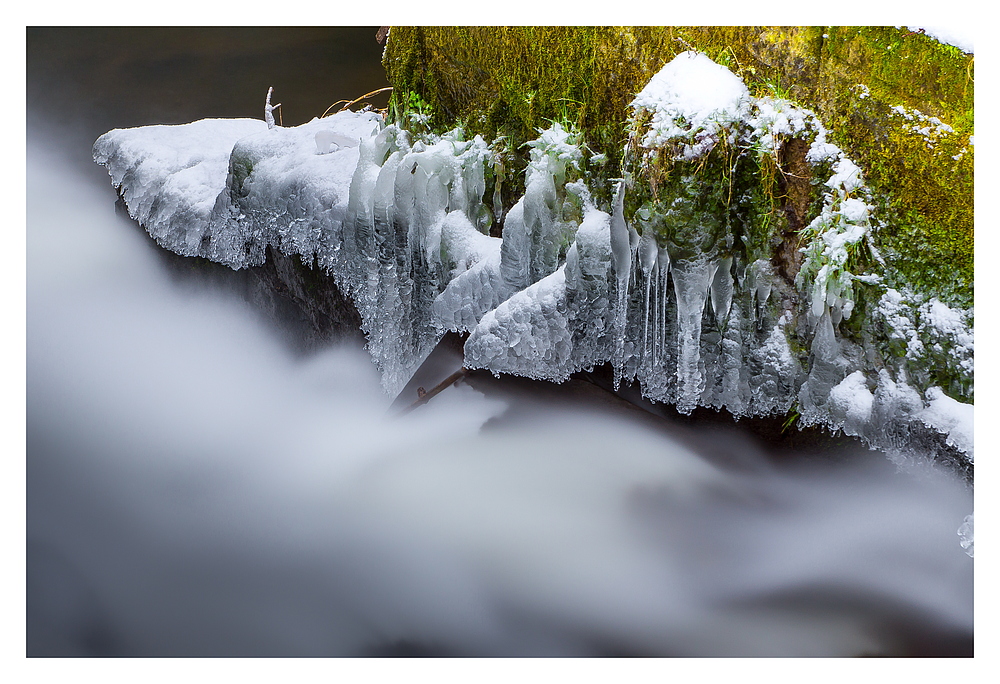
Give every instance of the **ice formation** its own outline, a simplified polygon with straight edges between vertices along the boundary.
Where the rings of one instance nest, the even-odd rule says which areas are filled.
[[[974,513],[965,517],[957,532],[960,537],[960,543],[962,547],[970,557],[974,557]]]
[[[129,210],[161,245],[183,255],[205,257],[237,269],[264,263],[268,245],[326,271],[353,300],[361,315],[372,355],[382,371],[384,388],[390,393],[398,391],[444,332],[430,311],[437,295],[460,273],[499,251],[499,239],[488,237],[488,213],[482,212],[483,166],[489,151],[481,139],[462,141],[457,133],[411,144],[408,133],[395,126],[384,127],[379,114],[344,112],[292,128],[268,127],[264,122],[247,120],[207,120],[179,126],[157,126],[107,132],[94,145],[95,160],[106,165]]]
[[[276,105],[271,105],[271,98],[273,91],[273,87],[269,87],[266,97],[264,110],[265,116],[265,121],[269,129],[273,129],[275,127],[275,123],[273,115],[274,110],[280,107],[280,103]]]
[[[801,424],[823,424],[889,450],[918,442],[955,450],[972,461],[972,405],[954,398],[972,398],[973,313],[883,286],[878,270],[883,264],[872,240],[875,210],[859,167],[836,146],[814,113],[781,98],[753,98],[737,76],[699,53],[684,53],[668,63],[635,98],[625,176],[599,195],[587,182],[585,149],[577,132],[556,122],[530,142],[523,194],[508,211],[500,204],[498,180],[489,198],[487,177],[502,161],[482,138],[467,140],[461,129],[434,135],[418,113],[406,124],[385,124],[377,114],[344,112],[290,129],[247,120],[206,120],[190,124],[110,131],[95,143],[95,160],[106,165],[130,212],[165,248],[241,268],[263,263],[268,245],[327,272],[355,303],[387,393],[399,391],[447,329],[466,333],[465,366],[557,381],[604,363],[612,364],[616,383],[636,381],[645,396],[689,412],[700,406],[729,410],[735,416],[797,414]],[[733,192],[733,177],[760,174],[792,140],[800,145],[818,196],[801,229],[801,258],[793,272],[780,273],[753,208],[753,190]],[[862,306],[864,330],[849,332]],[[594,196],[612,197],[607,207],[600,207]],[[654,175],[666,165],[670,176]]]

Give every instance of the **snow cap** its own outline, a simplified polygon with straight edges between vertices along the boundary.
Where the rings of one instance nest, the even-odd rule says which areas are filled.
[[[644,110],[652,113],[651,129],[642,142],[645,147],[652,147],[680,138],[697,143],[684,156],[690,158],[706,153],[716,142],[719,131],[746,116],[751,96],[742,80],[725,67],[716,63],[702,53],[688,51],[678,55],[658,72],[634,99],[631,105],[637,112]]]

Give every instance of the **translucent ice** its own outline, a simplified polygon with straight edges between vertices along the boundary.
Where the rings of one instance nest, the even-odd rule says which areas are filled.
[[[960,543],[962,547],[970,557],[974,557],[974,514],[965,517],[963,522],[958,529],[958,534],[961,538]]]
[[[688,413],[697,406],[705,381],[700,362],[702,318],[713,273],[712,265],[706,261],[697,262],[679,262],[672,265],[672,274],[677,302],[678,346],[677,376],[678,382],[677,407],[682,413]]]

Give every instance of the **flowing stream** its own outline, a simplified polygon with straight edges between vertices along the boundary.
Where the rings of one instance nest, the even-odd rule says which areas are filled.
[[[838,455],[774,460],[748,431],[696,425],[675,429],[598,399],[563,405],[525,394],[485,393],[460,383],[404,417],[394,416],[367,353],[354,339],[303,354],[288,346],[286,334],[233,293],[171,276],[150,240],[129,219],[117,215],[105,172],[85,165],[94,137],[115,126],[259,114],[225,109],[226,92],[200,98],[188,90],[215,90],[195,77],[217,64],[272,65],[309,41],[276,30],[268,43],[250,29],[209,36],[164,32],[153,56],[125,31],[28,31],[29,109],[27,203],[27,646],[29,655],[283,656],[368,655],[625,655],[742,656],[972,655],[974,562],[962,550],[956,530],[973,507],[969,485],[939,467],[898,470],[884,455],[854,447]],[[312,38],[367,47],[324,54],[305,51],[313,76],[297,89],[250,79],[259,110],[268,85],[286,102],[300,102],[330,74],[329,101],[373,90],[345,74],[377,73],[380,48],[366,29]],[[62,104],[85,93],[94,106],[72,123]],[[124,48],[104,54],[95,45],[119,38]],[[163,113],[189,95],[188,108]],[[159,83],[166,109],[155,110]]]

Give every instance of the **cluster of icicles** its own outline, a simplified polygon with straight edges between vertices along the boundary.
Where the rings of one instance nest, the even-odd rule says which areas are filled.
[[[804,305],[771,296],[780,283],[766,259],[747,264],[731,257],[678,262],[648,233],[642,236],[624,217],[625,184],[620,182],[609,213],[596,208],[584,181],[566,182],[584,163],[584,154],[557,123],[532,143],[524,194],[502,218],[502,238],[488,237],[491,214],[484,203],[486,167],[492,152],[480,137],[464,142],[458,132],[414,142],[407,131],[391,125],[361,142],[343,223],[330,226],[336,248],[328,251],[322,265],[352,298],[362,316],[370,352],[382,370],[385,390],[397,393],[447,330],[466,332],[465,367],[561,382],[574,373],[611,361],[617,382],[637,381],[648,399],[674,404],[683,413],[700,406],[724,408],[735,415],[782,415],[797,406],[803,422],[827,424],[885,447],[907,447],[922,428],[918,418],[925,405],[918,393],[883,370],[873,393],[859,371],[863,352],[836,334],[834,319],[841,317],[835,297],[815,308],[815,297],[804,298]],[[811,348],[796,354],[789,339],[812,337]]]
[[[196,205],[178,200],[196,184],[174,182],[209,162],[173,159],[180,170],[171,176],[129,146],[139,145],[123,131],[112,131],[95,144],[95,159],[107,165],[131,212],[164,246],[184,254],[199,254],[237,268],[263,263],[266,245],[300,257],[331,276],[355,303],[387,393],[398,393],[448,329],[466,333],[465,366],[559,382],[576,372],[611,362],[616,383],[638,381],[645,396],[688,413],[698,406],[725,408],[735,416],[784,414],[796,406],[804,423],[825,423],[884,448],[906,447],[927,430],[925,400],[897,373],[855,370],[867,367],[863,349],[835,334],[835,325],[850,314],[850,275],[844,268],[846,249],[867,235],[868,206],[846,195],[860,183],[856,167],[821,136],[813,146],[810,161],[834,169],[826,206],[814,223],[803,271],[812,275],[792,295],[764,258],[747,264],[734,257],[675,260],[650,232],[641,235],[624,217],[626,182],[618,182],[609,213],[598,208],[582,179],[586,155],[571,133],[556,123],[531,143],[523,196],[502,217],[502,238],[489,237],[490,224],[502,210],[485,205],[485,171],[494,154],[479,136],[466,141],[460,131],[420,137],[367,116],[347,113],[294,128],[241,131],[229,155],[224,189],[204,184],[206,198]],[[754,116],[763,147],[777,134],[794,130],[804,111],[781,101],[763,99],[739,115]],[[182,127],[154,127],[179,147]]]

